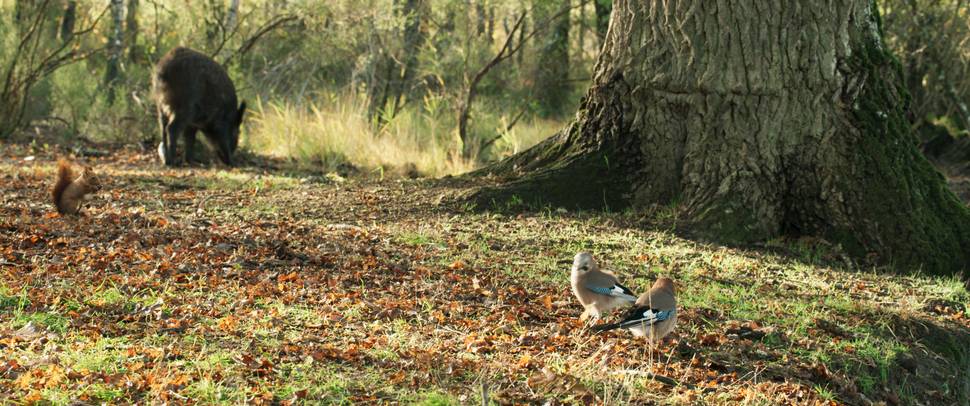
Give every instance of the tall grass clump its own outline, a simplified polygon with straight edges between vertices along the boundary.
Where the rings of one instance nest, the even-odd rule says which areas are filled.
[[[440,176],[463,173],[477,167],[481,161],[480,157],[462,158],[454,130],[454,124],[447,114],[449,110],[438,107],[435,101],[429,100],[420,108],[406,109],[378,126],[368,118],[366,102],[352,93],[328,97],[319,97],[308,103],[300,103],[274,100],[256,103],[248,123],[247,134],[244,140],[246,147],[257,153],[320,164],[327,168],[335,168],[345,163],[369,171],[415,169],[423,176]],[[496,132],[498,139],[487,153],[496,158],[506,156],[535,144],[551,134],[561,124],[552,120],[537,120],[521,124],[508,131]],[[506,119],[483,111],[477,126],[486,126],[493,122],[496,128],[501,128]]]

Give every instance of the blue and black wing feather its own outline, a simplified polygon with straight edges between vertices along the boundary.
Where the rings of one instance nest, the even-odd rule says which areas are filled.
[[[635,300],[635,296],[633,292],[629,289],[619,284],[614,284],[611,286],[586,286],[586,290],[587,289],[595,293],[613,297],[621,297]]]
[[[618,283],[614,285],[621,289],[623,293],[623,294],[631,296],[636,296],[631,290],[624,286]]]
[[[674,310],[661,310],[652,308],[648,306],[638,306],[630,309],[619,322],[599,325],[592,327],[592,331],[605,331],[620,328],[627,328],[641,326],[652,326],[657,323],[670,319],[672,317]]]

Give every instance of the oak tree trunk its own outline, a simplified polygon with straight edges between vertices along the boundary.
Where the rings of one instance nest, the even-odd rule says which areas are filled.
[[[674,205],[680,210],[683,230],[702,238],[731,243],[752,243],[784,235],[813,235],[841,245],[849,253],[868,262],[890,264],[905,269],[947,274],[970,266],[970,215],[919,151],[904,115],[908,98],[901,84],[900,66],[883,45],[878,11],[870,0],[729,1],[677,0],[673,1],[619,1],[614,4],[611,25],[597,65],[594,80],[573,123],[551,139],[486,170],[511,181],[479,190],[474,198],[485,204],[516,199],[571,208],[647,208],[656,205]]]

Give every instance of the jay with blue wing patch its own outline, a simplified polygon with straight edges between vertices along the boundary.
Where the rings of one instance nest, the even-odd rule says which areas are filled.
[[[676,325],[677,315],[674,282],[668,278],[660,278],[655,283],[652,288],[637,299],[635,306],[628,311],[620,322],[593,326],[592,330],[597,332],[623,328],[630,330],[636,337],[645,337],[652,342],[659,340],[671,332]]]
[[[574,257],[571,273],[571,283],[572,289],[579,302],[584,306],[585,310],[581,317],[582,321],[589,317],[596,319],[600,318],[601,314],[619,307],[631,305],[637,300],[634,293],[619,283],[615,275],[609,271],[601,270],[591,254],[582,251]]]

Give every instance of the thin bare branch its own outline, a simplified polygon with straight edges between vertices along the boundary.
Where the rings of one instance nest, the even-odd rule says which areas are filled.
[[[295,15],[283,15],[285,16],[280,16],[268,22],[258,29],[255,34],[246,39],[240,47],[232,54],[227,57],[223,63],[224,65],[228,65],[235,57],[244,55],[246,53],[254,46],[260,38],[272,31],[290,22],[295,21],[299,18]]]

